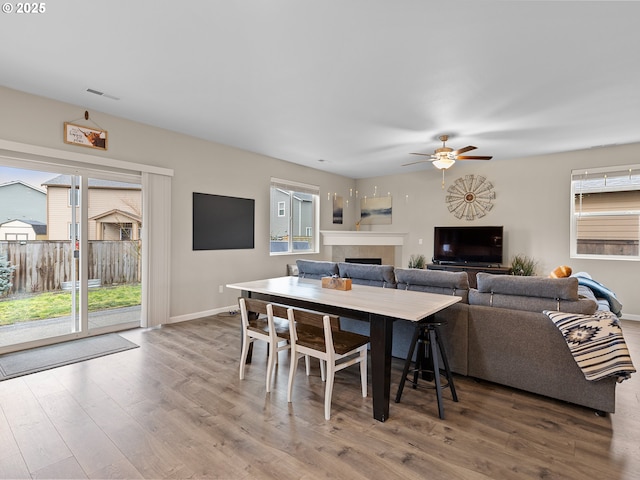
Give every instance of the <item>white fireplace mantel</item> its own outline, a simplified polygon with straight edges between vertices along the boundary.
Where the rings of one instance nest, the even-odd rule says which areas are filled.
[[[343,245],[364,246],[368,245],[387,246],[400,246],[404,245],[404,241],[407,233],[400,232],[356,231],[326,231],[321,231],[323,238],[323,245],[327,246],[338,245]]]

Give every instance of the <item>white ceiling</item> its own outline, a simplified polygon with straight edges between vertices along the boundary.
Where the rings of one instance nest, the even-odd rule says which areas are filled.
[[[0,13],[0,85],[75,104],[89,110],[100,126],[99,111],[355,178],[361,178],[435,168],[428,163],[406,168],[401,165],[420,159],[409,152],[430,153],[439,146],[438,135],[450,134],[449,146],[456,148],[471,144],[479,148],[469,154],[494,156],[492,162],[603,145],[640,142],[640,2],[601,1],[253,0],[196,0],[167,2],[155,0],[62,0],[45,2],[46,12],[37,14]],[[117,100],[88,93],[88,88],[103,92]]]

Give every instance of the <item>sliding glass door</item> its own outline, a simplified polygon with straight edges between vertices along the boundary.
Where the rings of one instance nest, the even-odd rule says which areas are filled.
[[[63,171],[37,171],[2,166],[0,158],[0,353],[101,333],[139,326],[141,311],[141,248],[142,196],[141,185],[95,176],[81,175]]]
[[[140,326],[141,308],[142,242],[141,238],[142,216],[142,194],[141,185],[132,183],[89,177],[88,182],[87,231],[86,258],[88,309],[88,329],[90,333],[96,333]]]
[[[46,183],[61,177],[58,172],[32,171],[13,168],[0,167],[0,285],[0,348],[6,349],[19,344],[31,345],[45,339],[67,336],[79,331],[78,305],[79,299],[76,287],[78,280],[78,265],[76,244],[78,221],[76,213],[79,201],[78,188],[71,188],[71,182],[79,182],[77,177],[67,176],[68,185],[59,200],[62,207],[48,220],[48,201]]]

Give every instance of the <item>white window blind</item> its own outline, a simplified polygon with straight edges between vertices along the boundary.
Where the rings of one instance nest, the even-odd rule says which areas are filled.
[[[572,171],[571,180],[571,207],[572,211],[571,228],[571,257],[627,259],[632,260],[640,260],[640,165],[627,165],[629,166],[607,167]]]

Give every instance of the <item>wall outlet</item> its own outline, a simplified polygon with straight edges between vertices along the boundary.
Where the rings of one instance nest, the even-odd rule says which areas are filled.
[[[223,293],[223,285],[219,285],[219,293]]]
[[[423,244],[423,239],[421,238],[419,239],[418,240],[418,244],[421,245]]]

